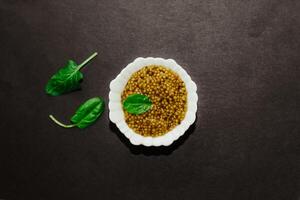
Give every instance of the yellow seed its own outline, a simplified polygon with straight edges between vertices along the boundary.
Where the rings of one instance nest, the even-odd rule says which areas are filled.
[[[154,136],[152,137],[163,135],[179,124],[184,118],[186,111],[187,94],[184,82],[180,78],[175,72],[162,66],[153,65],[149,65],[136,72],[131,76],[122,93],[122,101],[124,101],[128,95],[135,93],[140,93],[149,96],[153,104],[151,110],[141,115],[134,115],[130,114],[125,111],[125,120],[129,127],[138,133],[144,136]]]

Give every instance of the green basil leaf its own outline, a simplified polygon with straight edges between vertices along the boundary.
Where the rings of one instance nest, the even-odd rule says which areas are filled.
[[[92,55],[82,63],[78,66],[74,61],[70,60],[67,63],[64,67],[58,70],[58,72],[53,75],[48,82],[45,89],[47,94],[51,95],[52,96],[56,96],[76,90],[80,88],[80,83],[81,83],[83,79],[83,75],[80,71],[81,68],[93,58],[98,54],[96,53]]]
[[[123,108],[129,113],[138,115],[146,112],[151,108],[152,104],[152,103],[149,97],[146,96],[141,94],[131,94],[133,95],[129,95],[124,101],[123,104]]]
[[[72,117],[71,120],[77,127],[81,128],[85,128],[94,123],[103,112],[104,110],[105,105],[103,99],[99,98],[100,97],[96,97],[88,100],[79,107],[76,112]]]
[[[73,116],[72,115],[71,122],[74,124],[67,125],[60,122],[55,118],[51,115],[48,116],[58,125],[65,128],[71,128],[77,126],[77,127],[82,129],[87,127],[94,123],[104,111],[105,104],[103,99],[99,97],[94,97],[81,104]]]
[[[57,73],[53,75],[49,81],[46,86],[46,90],[47,94],[54,96],[56,96],[69,92],[76,90],[80,88],[80,82],[81,82],[83,78],[83,74],[79,71],[77,69],[77,65],[74,61],[70,60],[69,60],[66,66],[60,69]]]

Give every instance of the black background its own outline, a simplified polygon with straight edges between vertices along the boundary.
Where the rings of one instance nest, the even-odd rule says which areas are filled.
[[[32,0],[0,0],[0,59],[1,63],[0,84],[1,109],[0,158],[0,199],[116,199],[145,200],[149,199],[262,200],[296,200],[300,198],[299,154],[300,106],[300,2],[296,0],[178,0],[174,1],[148,0],[60,0],[54,1]],[[108,119],[108,108],[96,124],[84,130],[60,128],[49,120],[48,114],[53,114],[59,119],[66,122],[79,104],[91,97],[101,96],[108,100],[109,82],[130,62],[140,56],[145,57],[150,56],[174,59],[186,69],[198,86],[199,103],[196,124],[187,131],[186,135],[169,148],[147,148],[131,146]],[[57,97],[50,97],[45,94],[44,87],[50,76],[70,58],[80,62],[97,50],[100,55],[82,70],[85,76],[81,91]]]

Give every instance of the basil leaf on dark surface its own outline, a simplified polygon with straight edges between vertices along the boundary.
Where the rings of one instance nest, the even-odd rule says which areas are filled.
[[[123,107],[125,110],[126,111],[131,114],[137,114],[135,115],[141,114],[146,112],[151,108],[152,104],[152,103],[149,97],[146,96],[141,94],[134,94],[130,95],[125,99],[123,103]]]
[[[50,118],[58,125],[65,128],[71,128],[77,126],[77,127],[82,129],[87,127],[93,124],[99,117],[103,113],[105,105],[104,100],[99,97],[95,97],[88,100],[79,106],[74,115],[72,116],[71,121],[74,124],[66,125],[58,121],[53,115],[49,115]]]
[[[88,100],[79,107],[74,115],[72,116],[71,121],[75,124],[80,128],[85,128],[95,122],[98,117],[103,113],[105,105],[103,100],[100,98],[98,97],[96,97]]]
[[[46,86],[46,90],[47,94],[54,96],[57,96],[62,94],[65,93],[76,90],[80,88],[80,82],[81,82],[83,78],[83,74],[79,71],[77,69],[77,65],[74,61],[70,60],[69,60],[66,66],[60,69],[57,73],[53,75],[49,81]]]
[[[58,72],[53,75],[48,82],[45,89],[47,94],[51,95],[52,96],[56,96],[76,90],[80,88],[80,83],[81,83],[83,79],[83,75],[80,71],[81,68],[97,55],[97,52],[96,52],[79,65],[77,65],[74,61],[70,60],[68,62],[64,67],[58,70]]]

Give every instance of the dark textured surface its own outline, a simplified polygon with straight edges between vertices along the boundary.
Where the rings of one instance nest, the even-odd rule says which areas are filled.
[[[92,0],[59,0],[55,1],[23,0],[0,0],[0,57],[1,62],[0,85],[1,113],[0,128],[0,197],[7,200],[20,199],[103,199],[158,200],[162,199],[249,200],[300,200],[299,150],[300,140],[300,2],[296,0],[202,0],[151,1],[143,0],[112,0],[108,1]],[[84,130],[60,128],[48,119],[50,113],[65,122],[80,103],[90,97],[99,95],[108,100],[109,83],[123,67],[138,56],[155,56],[174,59],[188,71],[199,88],[199,108],[197,121],[187,134],[170,148],[159,149],[134,147],[119,133],[114,125],[109,123],[107,110],[99,121],[93,126]],[[45,95],[44,87],[49,77],[71,57],[79,62],[96,50],[101,54],[83,70],[85,77],[81,91],[53,98]]]

